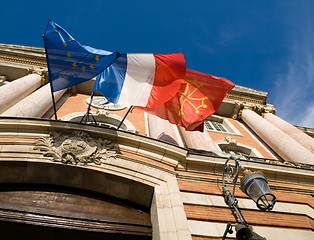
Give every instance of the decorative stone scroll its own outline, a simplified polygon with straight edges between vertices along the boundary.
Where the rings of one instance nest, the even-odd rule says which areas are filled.
[[[96,140],[92,138],[86,133],[82,131],[75,131],[70,135],[63,133],[55,133],[57,132],[50,133],[50,137],[40,138],[35,144],[34,150],[40,150],[43,154],[45,156],[54,158],[51,161],[66,163],[64,164],[82,165],[86,165],[90,163],[99,165],[103,163],[107,160],[111,158],[115,158],[117,154],[114,143],[109,140],[100,138]]]

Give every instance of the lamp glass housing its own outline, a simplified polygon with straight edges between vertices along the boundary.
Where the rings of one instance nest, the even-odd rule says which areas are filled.
[[[272,210],[276,202],[276,197],[272,194],[265,176],[263,174],[254,172],[256,173],[252,173],[248,174],[242,179],[241,184],[241,188],[243,192],[253,199],[259,209],[264,211],[268,211]]]

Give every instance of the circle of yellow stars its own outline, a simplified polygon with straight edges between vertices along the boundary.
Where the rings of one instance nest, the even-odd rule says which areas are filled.
[[[78,66],[78,62],[74,62],[76,61],[72,62],[71,66],[74,68],[77,68]],[[84,72],[87,70],[87,67],[84,65],[82,65],[80,69],[83,73]],[[89,69],[93,70],[95,67],[96,66],[92,63],[89,64]],[[71,52],[67,52],[66,55],[69,59],[72,55]],[[100,58],[99,55],[96,55],[95,57],[95,61],[98,62]],[[64,47],[67,47],[67,43],[65,42],[63,42]]]

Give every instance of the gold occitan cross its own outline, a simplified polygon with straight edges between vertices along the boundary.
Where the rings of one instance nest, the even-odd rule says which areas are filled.
[[[208,98],[207,96],[199,97],[193,97],[193,94],[203,86],[203,84],[201,83],[199,84],[195,78],[192,82],[187,81],[187,83],[184,92],[180,92],[180,101],[183,97],[184,99],[181,104],[178,114],[180,116],[184,115],[184,108],[185,104],[189,104],[195,111],[195,113],[199,113],[199,109],[202,108],[207,108],[207,104],[205,104],[205,100],[209,99]],[[198,106],[192,102],[199,101],[200,101],[200,104]],[[195,87],[191,92],[191,93],[188,94],[189,91],[192,86]]]

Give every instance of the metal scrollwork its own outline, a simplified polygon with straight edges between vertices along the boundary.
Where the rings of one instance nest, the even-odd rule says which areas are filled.
[[[226,188],[226,183],[234,185],[233,186],[232,194],[234,195],[235,190],[235,186],[237,182],[239,174],[240,169],[242,169],[242,166],[238,158],[233,154],[231,154],[231,156],[226,162],[224,166],[224,168],[222,176],[222,181],[224,190],[228,190]],[[230,160],[234,160],[235,163],[234,166],[229,163]]]
[[[82,165],[86,165],[90,163],[93,163],[98,165],[102,164],[105,160],[116,157],[117,152],[113,143],[109,140],[100,138],[96,140],[90,137],[87,133],[80,131],[74,131],[71,136],[63,133],[51,133],[50,137],[40,138],[35,144],[34,150],[40,150],[44,156],[48,157],[52,157],[52,161],[61,162],[67,164]]]
[[[225,167],[224,172],[225,181],[229,183],[234,183],[234,181],[235,181],[237,177],[236,175],[236,171],[234,167],[229,164],[228,163]]]

